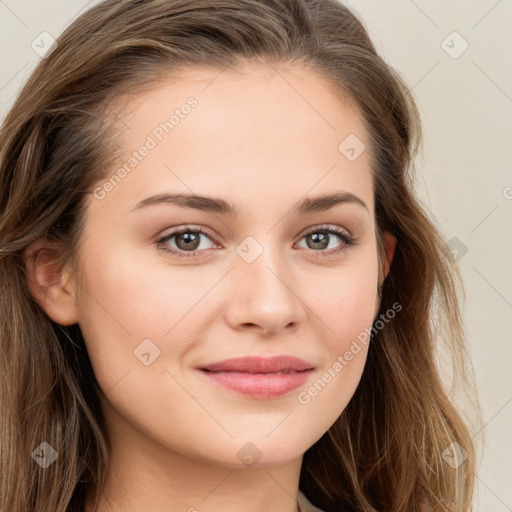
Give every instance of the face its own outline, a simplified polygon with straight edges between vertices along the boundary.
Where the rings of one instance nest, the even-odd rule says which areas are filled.
[[[334,423],[353,395],[363,372],[368,346],[361,341],[378,313],[377,288],[379,281],[372,178],[367,134],[361,117],[321,77],[304,67],[279,68],[249,63],[235,71],[189,70],[130,101],[130,108],[120,111],[124,155],[108,181],[100,182],[88,199],[86,226],[79,261],[81,273],[72,293],[77,321],[83,333],[95,374],[104,393],[102,403],[110,429],[135,432],[161,448],[198,460],[239,468],[256,459],[262,468],[299,458]],[[291,356],[306,361],[307,370],[278,375],[200,370],[223,360],[246,357]],[[338,194],[338,201],[313,202],[320,196]],[[277,367],[255,367],[258,372],[276,371]],[[214,199],[191,199],[190,194]]]

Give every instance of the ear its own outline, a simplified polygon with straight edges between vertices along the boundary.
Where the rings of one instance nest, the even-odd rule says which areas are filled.
[[[385,280],[389,273],[390,267],[392,262],[397,241],[396,236],[392,233],[388,231],[383,231],[383,238],[384,252],[383,259],[380,263],[379,273],[378,292],[376,295],[375,306],[375,315],[377,315],[379,311],[381,303],[380,288]]]
[[[52,320],[61,325],[72,325],[78,322],[78,317],[76,303],[76,288],[75,281],[70,279],[72,272],[70,266],[66,265],[60,268],[58,262],[59,249],[46,239],[42,238],[37,240],[25,249],[23,255],[29,288],[33,296]]]
[[[393,258],[397,241],[396,236],[389,231],[384,231],[383,235],[386,252],[386,258],[383,264],[383,270],[384,274],[382,277],[382,282],[385,280],[388,274]]]

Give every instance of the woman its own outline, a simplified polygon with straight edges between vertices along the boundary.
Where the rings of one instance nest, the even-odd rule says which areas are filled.
[[[113,512],[188,510],[193,511],[453,511],[470,510],[476,461],[469,429],[444,388],[434,356],[438,334],[449,344],[458,380],[470,382],[456,288],[459,276],[450,251],[415,197],[410,172],[421,138],[420,119],[412,96],[398,76],[377,53],[359,19],[335,0],[106,0],[87,11],[66,30],[29,79],[4,122],[0,136],[0,268],[3,287],[1,337],[2,401],[1,510]]]

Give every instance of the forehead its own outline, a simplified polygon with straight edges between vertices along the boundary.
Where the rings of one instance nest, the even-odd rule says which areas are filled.
[[[351,161],[343,151],[346,140],[357,140],[361,147],[369,147],[369,141],[364,121],[352,102],[316,71],[303,66],[247,62],[234,68],[184,68],[162,76],[142,92],[121,98],[112,108],[119,120],[118,125],[122,154],[117,167],[127,163],[140,148],[151,145],[150,151],[131,170],[130,175],[111,196],[123,195],[132,208],[140,201],[142,193],[149,195],[171,189],[219,196],[222,191],[235,193],[242,197],[244,192],[254,194],[279,191],[293,193],[298,199],[309,190],[316,194],[333,187],[366,196],[368,206],[373,207],[370,165],[368,151],[364,151],[357,159]]]
[[[112,106],[112,111],[116,111],[116,119],[122,123],[121,129],[124,145],[131,148],[138,144],[141,134],[151,134],[160,123],[164,124],[172,119],[173,112],[180,116],[171,122],[177,125],[170,137],[166,137],[166,143],[171,144],[180,138],[180,133],[188,135],[187,125],[193,128],[198,137],[202,135],[213,135],[212,131],[229,133],[232,140],[252,132],[259,134],[258,140],[270,145],[276,134],[280,135],[279,140],[296,137],[312,138],[317,130],[323,135],[330,134],[325,142],[331,146],[349,129],[362,140],[366,139],[366,125],[355,104],[350,97],[317,71],[304,65],[293,64],[275,64],[241,60],[236,67],[215,68],[201,67],[184,67],[161,75],[159,79],[150,83],[140,92],[119,97]],[[198,105],[190,114],[180,112],[192,97]],[[187,124],[182,122],[187,117]]]

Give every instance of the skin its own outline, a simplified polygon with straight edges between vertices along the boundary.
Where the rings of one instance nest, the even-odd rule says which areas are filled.
[[[63,325],[80,324],[97,380],[104,393],[101,400],[113,449],[106,487],[100,496],[99,511],[199,511],[296,512],[302,455],[332,426],[355,392],[366,361],[367,345],[307,404],[300,404],[296,396],[313,385],[372,323],[379,311],[377,288],[387,274],[379,275],[372,177],[368,150],[351,162],[337,148],[351,132],[370,147],[365,125],[348,101],[342,101],[326,81],[309,69],[249,63],[234,70],[189,69],[177,79],[163,79],[154,90],[137,95],[121,110],[123,147],[128,155],[139,148],[156,126],[193,95],[199,103],[103,200],[89,195],[79,280],[68,265],[58,269],[43,251],[46,240],[35,241],[25,252],[31,290],[50,318]],[[287,354],[304,359],[316,366],[305,385],[278,398],[258,399],[215,386],[196,369],[200,365],[250,354],[264,356]],[[164,203],[131,212],[145,197],[165,192],[198,194],[222,198],[234,204],[239,214],[234,218]],[[202,235],[197,257],[177,257],[160,251],[155,240],[184,225],[207,230],[210,238]],[[366,203],[368,210],[354,203],[337,204],[331,210],[300,216],[291,211],[301,199],[340,190],[350,192]],[[357,244],[329,257],[321,256],[345,243],[334,234],[329,235],[329,245],[322,249],[303,233],[316,226],[340,227],[357,238]],[[147,337],[160,349],[160,355],[147,367],[134,356],[134,350]],[[250,264],[235,251],[251,235],[264,251]],[[261,457],[256,465],[248,466],[236,454],[247,442]],[[387,260],[392,260],[396,239],[386,232]],[[165,243],[179,251],[177,237]],[[90,501],[86,512],[94,511]]]

